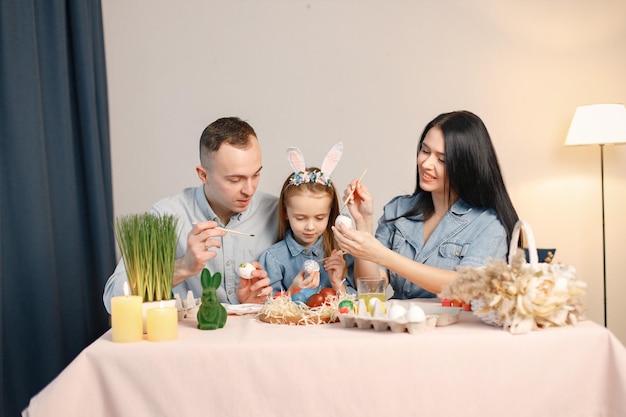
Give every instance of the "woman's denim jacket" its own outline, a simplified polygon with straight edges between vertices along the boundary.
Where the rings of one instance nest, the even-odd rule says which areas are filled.
[[[419,198],[420,194],[408,196],[397,196],[384,207],[384,213],[379,220],[376,237],[383,245],[408,258],[427,265],[454,271],[458,266],[469,267],[483,266],[488,258],[505,259],[508,247],[506,230],[493,210],[473,207],[461,200],[456,201],[437,226],[425,244],[424,241],[424,226],[422,214],[409,218],[399,217],[414,207]],[[431,298],[437,296],[391,271],[388,271],[395,298],[399,299],[422,298]],[[386,219],[397,219],[386,223]]]

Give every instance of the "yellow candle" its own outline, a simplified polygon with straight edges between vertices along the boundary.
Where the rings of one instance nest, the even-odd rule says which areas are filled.
[[[146,316],[147,326],[147,339],[150,341],[168,341],[177,339],[178,329],[178,312],[176,307],[164,307],[162,302],[160,307],[147,310]]]
[[[128,295],[127,287],[125,284],[125,296],[112,297],[111,302],[111,314],[112,336],[113,342],[135,342],[143,339],[142,297]]]

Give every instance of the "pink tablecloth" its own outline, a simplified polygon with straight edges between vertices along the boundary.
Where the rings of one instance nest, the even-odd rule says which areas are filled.
[[[84,350],[56,379],[30,401],[23,417],[86,416],[150,416],[329,416],[477,416],[626,417],[626,350],[607,329],[587,320],[574,327],[541,330],[524,335],[514,335],[483,324],[469,313],[463,312],[459,323],[415,335],[344,328],[339,323],[319,326],[288,326],[262,323],[250,316],[229,316],[226,328],[215,331],[197,331],[195,320],[185,320],[179,323],[179,341],[157,343],[145,341],[129,344],[113,344],[110,331]]]

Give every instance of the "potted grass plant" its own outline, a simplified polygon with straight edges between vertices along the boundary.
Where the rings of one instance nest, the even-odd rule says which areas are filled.
[[[118,217],[115,222],[115,232],[120,251],[123,257],[131,293],[143,297],[144,303],[149,302],[172,299],[172,286],[177,239],[176,228],[178,220],[174,215],[158,215],[150,213],[132,214]]]

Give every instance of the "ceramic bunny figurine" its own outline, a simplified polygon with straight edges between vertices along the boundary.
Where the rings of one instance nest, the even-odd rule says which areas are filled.
[[[225,308],[221,304],[217,296],[216,291],[221,282],[221,274],[218,272],[212,275],[208,269],[204,268],[201,274],[201,282],[203,289],[203,293],[201,299],[201,305],[197,314],[198,324],[198,328],[202,330],[212,330],[224,327],[227,319],[227,313]]]

